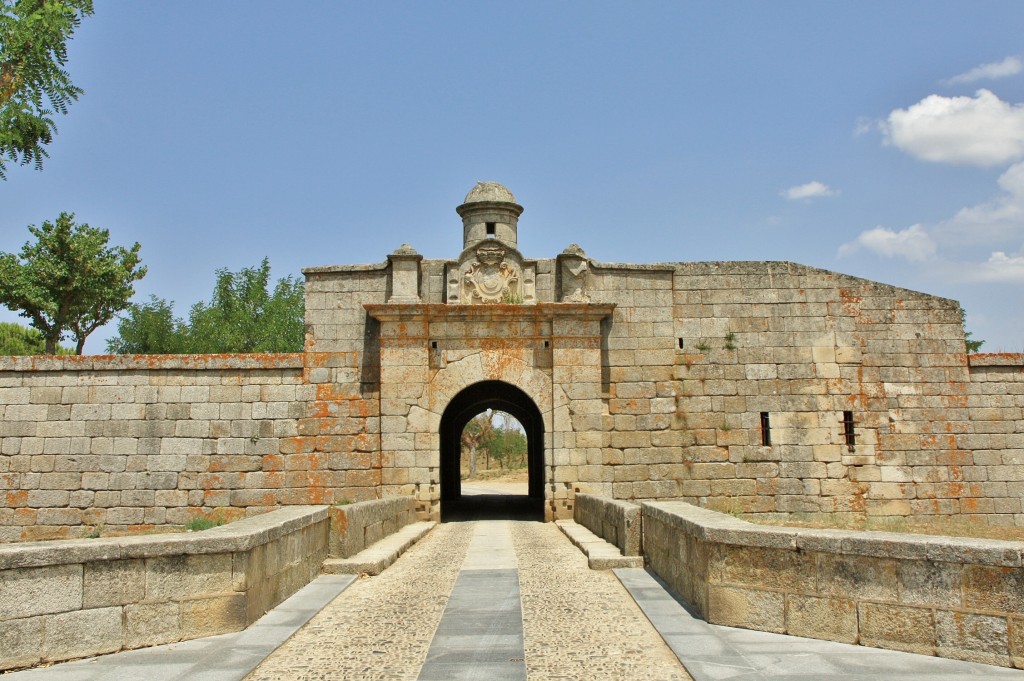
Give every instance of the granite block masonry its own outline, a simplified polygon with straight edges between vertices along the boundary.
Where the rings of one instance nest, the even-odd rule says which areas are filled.
[[[283,506],[406,497],[421,519],[436,519],[462,499],[459,460],[461,427],[484,408],[502,409],[522,422],[528,437],[529,499],[546,519],[571,518],[577,492],[625,500],[682,500],[712,509],[772,516],[814,515],[962,517],[981,524],[1024,525],[1024,356],[966,354],[961,307],[954,301],[790,262],[670,262],[638,265],[594,261],[575,243],[553,257],[530,259],[519,249],[518,228],[524,209],[506,187],[480,182],[456,209],[462,221],[463,250],[449,259],[428,259],[406,244],[377,264],[305,268],[307,337],[304,352],[284,355],[0,358],[0,541],[77,537],[102,529],[131,531],[181,524],[197,514],[240,518]]]

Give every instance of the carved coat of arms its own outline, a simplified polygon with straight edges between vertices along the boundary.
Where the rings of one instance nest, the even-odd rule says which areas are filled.
[[[505,260],[505,249],[500,243],[488,242],[478,247],[476,251],[476,261],[465,270],[463,302],[468,303],[478,302],[487,303],[498,303],[519,298],[519,272],[517,266]]]

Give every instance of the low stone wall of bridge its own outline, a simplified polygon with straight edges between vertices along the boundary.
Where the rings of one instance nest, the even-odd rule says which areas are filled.
[[[643,502],[644,550],[651,567],[709,623],[845,642],[1024,669],[1024,543],[939,536],[760,526],[683,502]]]
[[[201,532],[9,544],[0,546],[0,670],[60,661],[241,630],[317,576],[327,555],[329,520],[327,507],[294,506]]]
[[[637,504],[578,492],[575,497],[574,514],[575,522],[588,528],[591,532],[617,547],[624,556],[637,556],[641,555],[642,535],[641,507]]]
[[[381,539],[396,532],[417,519],[415,511],[416,501],[411,497],[391,497],[384,499],[367,501],[330,507],[331,527],[329,546],[329,553],[331,557],[349,558],[357,554]]]

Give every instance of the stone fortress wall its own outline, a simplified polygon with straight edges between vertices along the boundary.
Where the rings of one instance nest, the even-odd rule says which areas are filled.
[[[957,515],[994,524],[1024,525],[1024,355],[966,355],[961,310],[956,302],[789,262],[734,262],[631,265],[592,261],[576,245],[554,258],[530,260],[518,251],[517,221],[522,209],[501,185],[480,184],[460,207],[466,247],[456,260],[429,260],[404,245],[381,264],[306,268],[307,345],[303,354],[267,356],[0,358],[0,541],[77,536],[98,525],[123,530],[180,523],[197,514],[249,515],[280,506],[412,495],[422,517],[437,517],[453,492],[446,436],[453,404],[474,407],[505,402],[536,412],[539,444],[531,459],[531,494],[542,500],[546,518],[570,517],[577,491],[625,499],[680,499],[718,510],[760,514]]]

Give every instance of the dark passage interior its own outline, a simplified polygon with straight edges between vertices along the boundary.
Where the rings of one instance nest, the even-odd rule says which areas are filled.
[[[544,428],[542,415],[533,401],[520,389],[510,384],[499,381],[485,381],[468,386],[454,397],[442,415],[440,426],[440,447],[441,521],[483,519],[543,519]],[[494,494],[463,495],[460,465],[463,429],[472,418],[486,409],[500,410],[512,415],[523,427],[527,440],[528,493],[524,495]]]

